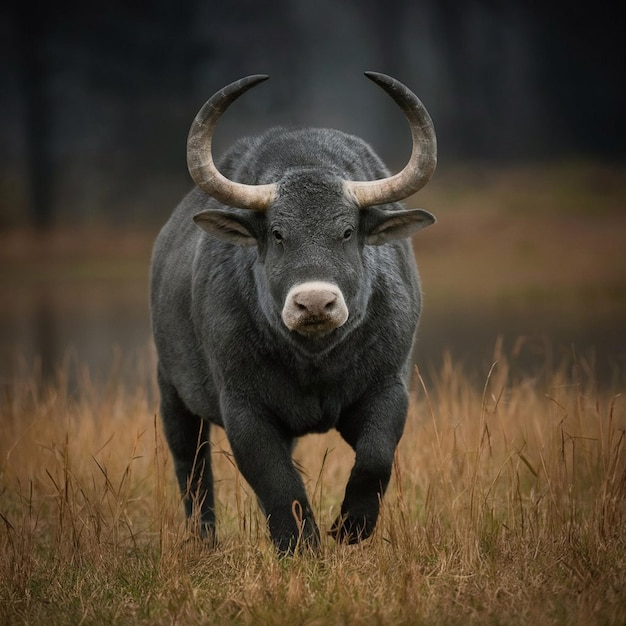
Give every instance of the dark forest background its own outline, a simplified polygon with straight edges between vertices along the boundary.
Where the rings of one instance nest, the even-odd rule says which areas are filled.
[[[435,121],[440,145],[440,170],[459,163],[480,162],[497,164],[577,158],[623,161],[626,154],[623,15],[603,4],[526,1],[360,0],[187,1],[188,2],[95,2],[17,3],[0,9],[0,227],[101,223],[136,224],[148,219],[160,223],[190,184],[185,165],[185,139],[191,120],[204,101],[218,88],[248,73],[269,73],[272,80],[235,105],[218,131],[216,151],[237,136],[279,123],[337,127],[368,139],[393,169],[408,157],[410,142],[404,121],[386,97],[361,76],[370,69],[392,74],[410,86],[425,103]]]

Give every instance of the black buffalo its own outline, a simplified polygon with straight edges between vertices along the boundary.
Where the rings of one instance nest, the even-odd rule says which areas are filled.
[[[163,424],[188,516],[197,515],[203,535],[215,539],[213,484],[209,444],[209,423],[223,426],[240,470],[257,495],[279,552],[291,551],[298,545],[318,546],[319,534],[301,477],[291,458],[296,437],[336,428],[356,453],[340,512],[330,531],[337,540],[352,543],[368,537],[375,527],[381,498],[389,482],[395,451],[406,420],[411,351],[421,307],[420,285],[409,237],[436,220],[422,209],[405,209],[397,203],[417,191],[430,179],[436,165],[436,141],[431,118],[417,97],[397,80],[375,72],[366,74],[400,105],[412,128],[413,148],[408,165],[392,177],[370,146],[360,139],[335,130],[275,128],[233,144],[216,168],[211,155],[211,139],[218,118],[237,97],[264,79],[263,75],[244,78],[220,90],[202,107],[191,127],[187,145],[188,166],[196,186],[180,203],[158,237],[153,250],[151,285],[152,326],[157,350]]]

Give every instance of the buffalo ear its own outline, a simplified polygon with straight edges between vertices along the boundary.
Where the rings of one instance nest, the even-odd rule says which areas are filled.
[[[251,246],[256,245],[257,241],[250,224],[244,215],[238,212],[215,209],[207,209],[193,216],[193,219],[196,224],[208,233],[219,240],[244,246]]]
[[[364,225],[365,243],[371,245],[380,245],[392,241],[409,237],[426,227],[435,223],[436,219],[430,212],[421,209],[393,210],[372,207],[362,210],[362,224]]]

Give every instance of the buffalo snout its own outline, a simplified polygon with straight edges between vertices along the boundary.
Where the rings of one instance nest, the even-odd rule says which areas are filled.
[[[348,318],[348,310],[342,292],[338,286],[329,282],[313,281],[296,285],[288,292],[282,312],[282,320],[289,330],[308,336],[321,336],[326,334],[345,323]]]

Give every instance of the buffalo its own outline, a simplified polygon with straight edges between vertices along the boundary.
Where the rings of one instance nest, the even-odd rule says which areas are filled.
[[[291,458],[297,437],[335,428],[356,453],[340,511],[329,532],[336,540],[354,544],[372,534],[406,419],[412,348],[421,310],[420,283],[409,236],[436,222],[427,210],[405,208],[398,203],[426,185],[436,166],[436,138],[431,118],[418,98],[402,83],[384,74],[369,72],[365,75],[391,96],[408,120],[414,143],[408,164],[392,176],[370,146],[361,139],[336,130],[312,128],[273,128],[257,136],[239,139],[215,165],[211,152],[212,134],[221,115],[243,93],[268,77],[253,75],[226,86],[207,101],[192,123],[187,144],[188,171],[196,185],[176,208],[155,242],[151,267],[151,319],[157,354],[162,421],[188,517],[196,520],[203,537],[215,542],[215,514],[209,438],[211,423],[224,428],[238,468],[255,493],[266,518],[271,538],[280,553],[290,553],[300,547],[318,548],[321,537],[301,477]]]

